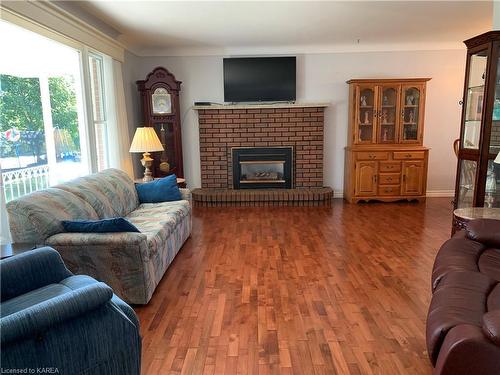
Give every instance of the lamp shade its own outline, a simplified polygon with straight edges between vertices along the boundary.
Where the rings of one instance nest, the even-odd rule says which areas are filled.
[[[500,164],[500,152],[499,152],[494,160],[495,165],[496,164]]]
[[[138,127],[135,132],[131,146],[129,152],[134,152],[141,153],[150,152],[163,151],[164,149],[153,127]]]

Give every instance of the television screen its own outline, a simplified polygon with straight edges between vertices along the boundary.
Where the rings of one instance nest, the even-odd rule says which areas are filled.
[[[223,62],[224,76],[224,102],[248,102],[271,101],[294,101],[296,98],[296,57],[256,57],[254,58],[224,58]]]

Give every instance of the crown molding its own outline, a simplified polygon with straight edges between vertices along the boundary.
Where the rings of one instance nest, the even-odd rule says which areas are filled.
[[[49,1],[2,1],[0,8],[1,13],[0,18],[70,45],[74,47],[79,44],[83,44],[108,55],[117,60],[123,62],[126,46],[68,12]]]
[[[161,48],[142,48],[135,46],[128,46],[129,51],[140,57],[167,56],[171,57],[194,56],[218,56],[245,55],[249,56],[254,55],[276,55],[281,54],[286,55],[346,53],[388,52],[432,51],[437,50],[466,50],[462,42],[436,42],[434,43],[413,43],[373,44],[361,45],[357,44],[347,45],[337,45],[333,44],[319,45],[268,46],[234,47],[183,47]]]

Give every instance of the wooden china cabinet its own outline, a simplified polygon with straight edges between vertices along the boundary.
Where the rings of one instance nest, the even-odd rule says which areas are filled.
[[[174,76],[166,68],[158,67],[148,74],[145,80],[136,81],[141,98],[144,122],[144,126],[154,127],[165,151],[152,153],[154,158],[153,169],[153,177],[161,177],[174,174],[179,178],[184,178],[182,151],[181,128],[181,115],[180,110],[179,97],[181,82],[176,80]]]
[[[467,48],[465,80],[460,138],[458,150],[458,161],[454,204],[454,208],[483,207],[500,207],[500,63],[500,31],[491,31],[465,41]]]
[[[426,82],[431,78],[413,78],[411,79],[355,79],[348,81],[349,87],[349,112],[348,145],[345,150],[344,198],[348,201],[354,203],[361,201],[377,200],[390,202],[404,199],[425,201],[428,160],[428,149],[422,145],[423,138]]]

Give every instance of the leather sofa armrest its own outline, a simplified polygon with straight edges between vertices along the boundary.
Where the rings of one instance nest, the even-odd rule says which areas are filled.
[[[500,346],[500,310],[494,310],[496,311],[491,311],[487,313],[483,317],[483,326],[482,324],[483,333],[494,343],[498,346]]]
[[[492,247],[500,247],[500,220],[488,219],[478,219],[469,221],[467,224],[466,230],[467,232],[467,237],[471,240],[479,242],[487,246]]]
[[[3,345],[10,342],[20,340],[31,337],[37,337],[50,328],[67,320],[75,318],[97,308],[102,305],[111,300],[113,293],[112,289],[103,283],[95,283],[48,300],[44,302],[29,307],[0,319],[1,343]]]
[[[485,337],[481,328],[475,325],[464,324],[456,326],[449,331],[441,347],[433,374],[440,375],[458,375],[481,374],[500,374],[500,361],[497,360],[500,356],[500,348]]]
[[[66,268],[66,267],[61,257],[57,251],[48,247],[44,247],[30,251],[5,259],[0,262],[0,272],[1,302],[10,299],[50,284],[57,283],[73,274]]]

